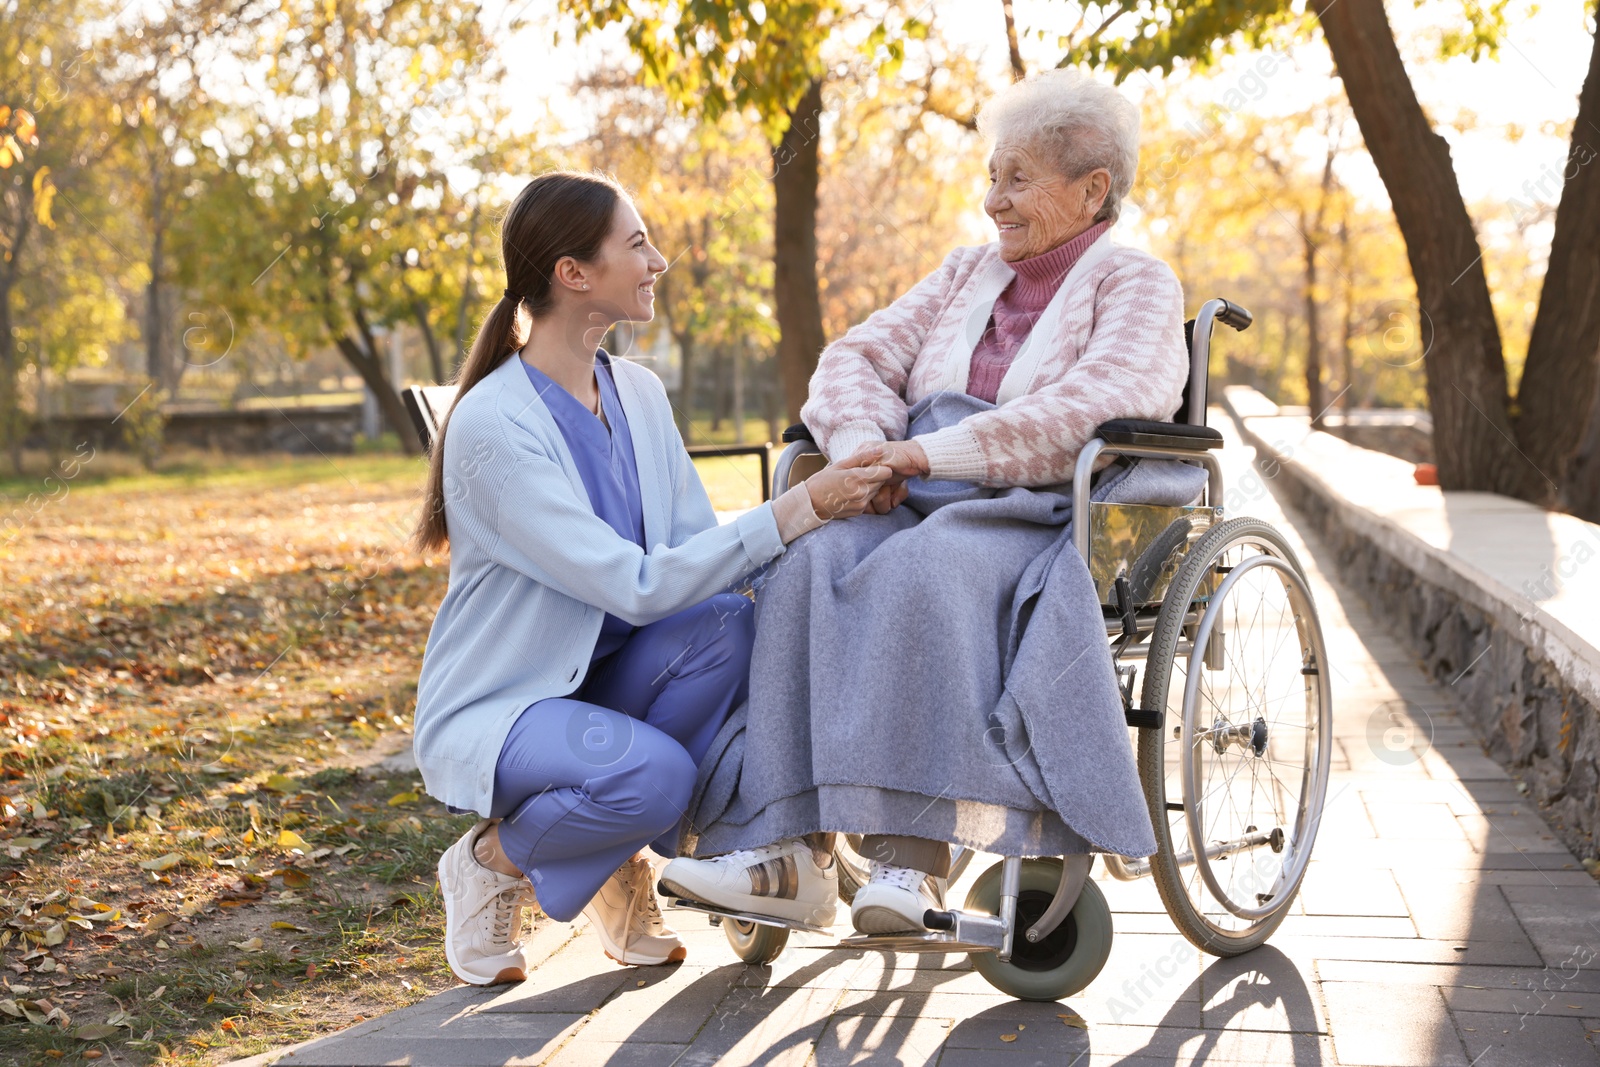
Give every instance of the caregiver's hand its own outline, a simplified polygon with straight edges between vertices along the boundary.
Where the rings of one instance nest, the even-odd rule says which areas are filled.
[[[831,464],[805,481],[815,512],[824,519],[853,517],[867,511],[880,489],[894,475],[892,469],[876,462],[873,452],[862,448],[851,456]]]
[[[873,498],[868,510],[877,514],[886,514],[907,499],[909,490],[904,483],[909,477],[929,474],[929,464],[924,450],[914,441],[887,441],[863,445],[850,459],[872,460],[890,467],[894,474]]]

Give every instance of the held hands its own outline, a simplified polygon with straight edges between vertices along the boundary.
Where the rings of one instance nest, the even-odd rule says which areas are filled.
[[[851,459],[861,457],[889,467],[894,473],[874,496],[867,510],[877,514],[886,514],[907,499],[909,490],[905,483],[910,477],[927,475],[929,471],[928,459],[922,447],[914,441],[888,441],[862,446]]]
[[[891,467],[877,463],[876,451],[864,448],[845,459],[831,464],[805,481],[814,512],[823,519],[845,518],[859,515],[870,509],[879,492],[895,474]]]

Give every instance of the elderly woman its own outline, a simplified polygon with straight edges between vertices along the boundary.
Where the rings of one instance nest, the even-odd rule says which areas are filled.
[[[1077,455],[1102,423],[1117,418],[1169,419],[1179,407],[1188,373],[1180,283],[1165,263],[1143,252],[1113,243],[1107,233],[1133,183],[1138,155],[1138,111],[1119,92],[1070,70],[1056,70],[1011,86],[990,101],[979,116],[980,129],[993,143],[984,208],[999,230],[996,243],[952,250],[940,267],[899,299],[851,330],[822,353],[802,416],[823,451],[835,459],[874,450],[897,476],[880,490],[871,513],[843,524],[870,523],[905,501],[910,477],[1001,487],[1060,487],[1071,480]],[[801,836],[707,860],[679,858],[662,875],[667,889],[732,910],[823,923],[831,921],[837,889],[830,858],[816,836]],[[924,911],[941,907],[949,845],[917,836],[867,834],[864,851],[874,862],[871,883],[856,894],[851,917],[863,934],[921,930]],[[956,422],[908,440],[908,416],[918,403],[941,392],[958,392],[988,403]],[[752,729],[763,714],[754,677],[749,715]],[[864,826],[820,825],[809,830],[862,830]],[[893,656],[893,650],[862,648],[859,655]],[[941,742],[919,738],[904,754]],[[840,534],[824,528],[813,539]]]

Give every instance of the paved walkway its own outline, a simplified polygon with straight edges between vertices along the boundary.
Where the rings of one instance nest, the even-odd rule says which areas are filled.
[[[284,1054],[277,1064],[596,1065],[812,1064],[1051,1065],[1223,1063],[1550,1067],[1600,1063],[1592,1040],[1600,1034],[1600,889],[1458,719],[1449,688],[1432,683],[1374,616],[1332,577],[1330,561],[1315,543],[1302,546],[1336,671],[1334,776],[1314,860],[1293,914],[1267,947],[1232,961],[1200,956],[1176,932],[1149,883],[1104,883],[1118,932],[1108,966],[1088,991],[1061,1004],[1022,1004],[998,995],[959,957],[851,953],[799,935],[772,968],[746,968],[735,961],[721,933],[692,912],[673,916],[691,948],[689,963],[673,969],[623,969],[609,963],[589,930],[550,923],[535,935],[545,960],[522,986],[487,990],[463,987]],[[1235,511],[1293,526],[1266,490]],[[1249,454],[1234,436],[1229,448],[1235,486]]]

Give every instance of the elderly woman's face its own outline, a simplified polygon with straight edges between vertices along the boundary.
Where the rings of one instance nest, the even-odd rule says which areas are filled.
[[[997,222],[1000,257],[1008,263],[1046,253],[1089,229],[1109,189],[1109,171],[1100,168],[1074,181],[1067,178],[1032,145],[1004,141],[997,143],[990,160],[990,188],[985,200],[985,212]]]

